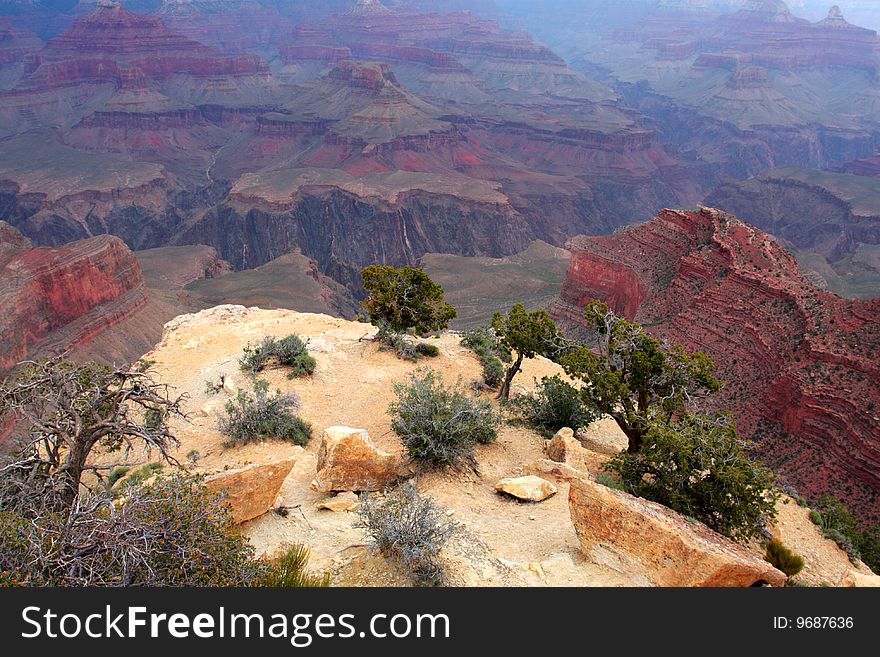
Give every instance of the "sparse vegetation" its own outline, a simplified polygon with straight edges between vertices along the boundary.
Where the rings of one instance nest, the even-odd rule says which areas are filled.
[[[123,503],[117,505],[107,493],[97,492],[76,496],[69,507],[50,509],[34,495],[22,494],[14,505],[6,498],[0,512],[0,583],[24,586],[247,586],[255,583],[264,566],[254,558],[254,549],[234,527],[226,504],[216,495],[207,491],[197,478],[179,473],[147,485],[124,484]]]
[[[859,528],[858,522],[842,502],[832,495],[826,494],[821,496],[809,515],[811,521],[819,527],[825,537],[836,542],[841,549],[849,556],[850,560],[854,563],[860,559],[876,573],[880,570],[880,526],[869,527],[863,531]]]
[[[254,585],[260,587],[289,588],[326,587],[330,586],[330,577],[328,573],[320,575],[308,572],[309,550],[305,545],[297,544],[286,549],[269,559],[263,559],[264,567]]]
[[[400,358],[414,362],[425,356],[430,357],[435,357],[439,356],[439,348],[434,345],[412,339],[408,336],[402,334],[388,331],[384,333],[380,339],[381,342],[395,352]]]
[[[256,440],[275,438],[292,442],[298,445],[306,445],[312,434],[312,426],[291,411],[299,408],[299,401],[296,395],[283,393],[278,389],[271,396],[268,391],[268,382],[255,380],[253,395],[244,390],[238,390],[236,399],[228,402],[225,407],[226,416],[221,418],[219,422],[220,431],[226,436],[230,445],[240,445]]]
[[[780,540],[774,538],[768,541],[765,554],[765,560],[778,569],[785,573],[788,577],[792,577],[800,573],[804,566],[804,559],[785,546]]]
[[[652,422],[648,425],[641,448],[637,453],[623,452],[607,463],[605,469],[616,473],[630,493],[662,504],[684,515],[696,518],[714,530],[731,538],[742,541],[760,537],[766,524],[776,516],[775,504],[778,494],[772,487],[773,473],[750,460],[746,454],[746,443],[737,437],[732,420],[724,417],[687,416],[668,422]]]
[[[579,391],[556,374],[551,377],[544,377],[538,384],[536,392],[532,394],[515,396],[511,401],[511,407],[524,421],[546,435],[552,435],[560,429],[566,427],[576,430],[589,424],[597,418],[597,414],[584,404]]]
[[[460,344],[474,351],[483,366],[482,373],[484,385],[491,389],[497,389],[504,380],[504,363],[509,363],[512,359],[510,350],[504,347],[498,340],[491,328],[479,328],[465,331],[461,339]]]
[[[464,465],[477,468],[473,453],[475,443],[487,444],[496,441],[500,418],[490,402],[472,400],[462,389],[444,387],[440,378],[432,370],[418,370],[408,382],[395,385],[397,400],[390,405],[388,413],[393,416],[391,427],[400,436],[412,459],[421,467],[427,469]]]
[[[420,495],[415,485],[408,481],[383,500],[366,494],[362,497],[359,512],[359,525],[365,528],[372,543],[380,553],[397,561],[406,569],[415,584],[425,586],[438,586],[446,583],[446,577],[439,557],[444,546],[457,530],[457,524],[446,519],[430,498]]]
[[[316,361],[308,352],[306,343],[298,335],[292,334],[278,340],[273,336],[265,336],[259,344],[246,346],[242,357],[239,361],[240,368],[244,371],[254,374],[261,372],[270,362],[274,358],[278,365],[289,369],[288,378],[299,376],[308,376],[314,373],[316,366]]]

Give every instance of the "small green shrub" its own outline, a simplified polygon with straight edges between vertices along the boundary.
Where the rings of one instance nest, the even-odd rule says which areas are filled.
[[[138,486],[142,484],[155,474],[161,472],[163,468],[163,464],[157,462],[153,462],[144,465],[131,472],[122,482],[124,486]]]
[[[606,473],[599,473],[596,477],[596,482],[606,487],[621,491],[626,492],[626,488],[622,481],[617,478],[613,477]]]
[[[820,512],[816,510],[811,510],[809,514],[810,520],[816,525],[821,527],[822,523],[822,516]]]
[[[821,528],[824,537],[837,543],[840,548],[845,552],[853,563],[857,562],[862,556],[859,548],[863,538],[856,520],[843,503],[832,495],[826,494],[819,498],[815,508],[810,513],[810,519]]]
[[[298,398],[292,394],[287,394],[277,391],[271,396],[268,392],[268,384],[264,381],[254,381],[254,395],[240,389],[235,400],[227,402],[225,409],[227,415],[221,418],[219,424],[220,431],[226,436],[230,445],[240,445],[256,440],[275,438],[292,442],[298,445],[306,445],[312,434],[312,426],[290,411],[299,407]]]
[[[242,357],[239,361],[240,368],[244,371],[254,374],[258,373],[266,367],[273,357],[278,364],[291,370],[288,376],[307,376],[312,374],[316,367],[316,360],[307,352],[307,345],[298,335],[291,334],[278,340],[272,336],[265,336],[259,344],[246,346]]]
[[[462,334],[460,344],[472,350],[477,356],[483,367],[483,383],[491,389],[497,389],[504,380],[505,370],[503,363],[511,361],[511,351],[499,342],[491,328],[485,327],[466,331]]]
[[[419,342],[416,346],[417,352],[421,355],[429,357],[439,357],[439,348],[435,345],[423,342]]]
[[[766,546],[765,560],[775,567],[783,572],[789,577],[796,575],[804,568],[804,559],[785,546],[779,539],[771,539]]]
[[[477,468],[473,453],[475,443],[487,444],[495,441],[501,419],[489,401],[473,401],[461,388],[446,388],[432,370],[421,370],[412,375],[408,383],[395,385],[397,400],[391,404],[388,411],[393,417],[391,426],[404,443],[411,458],[423,468],[428,469],[465,464]]]
[[[534,394],[517,396],[511,402],[512,408],[529,424],[546,435],[552,435],[560,429],[566,427],[576,430],[588,425],[597,418],[597,414],[585,405],[577,389],[563,380],[559,375],[544,377],[540,382]]]
[[[107,484],[108,488],[112,488],[116,483],[130,471],[129,467],[122,466],[118,466],[111,471],[108,476]]]
[[[446,519],[430,498],[419,495],[415,485],[408,481],[383,501],[368,495],[362,496],[358,525],[365,528],[373,546],[385,556],[395,559],[406,568],[415,584],[425,586],[438,586],[447,582],[439,556],[444,546],[457,530],[459,525]]]
[[[317,575],[309,572],[307,568],[309,560],[309,551],[304,545],[298,544],[287,549],[273,558],[264,560],[265,564],[263,571],[254,586],[262,587],[283,588],[326,587],[330,586],[330,577],[328,573]]]
[[[386,330],[381,332],[377,335],[377,339],[387,348],[395,352],[400,358],[414,362],[424,357],[435,357],[439,356],[439,350],[436,346],[416,340],[404,334]]]
[[[482,375],[484,384],[491,389],[496,389],[500,386],[504,379],[505,369],[503,363],[497,358],[491,358],[483,361]]]

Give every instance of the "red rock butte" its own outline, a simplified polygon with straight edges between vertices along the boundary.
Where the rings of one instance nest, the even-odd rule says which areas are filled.
[[[137,260],[121,240],[115,237],[104,235],[71,243],[61,248],[33,248],[28,240],[5,222],[0,221],[0,372],[4,372],[25,358],[40,353],[61,352],[85,343],[103,331],[119,323],[144,306],[147,300],[145,286]]]
[[[761,457],[807,497],[834,490],[863,521],[876,523],[880,518],[880,391],[875,384],[880,378],[880,299],[864,301],[843,299],[813,286],[801,275],[793,256],[769,235],[723,212],[704,208],[698,212],[664,210],[651,221],[605,237],[579,237],[568,242],[573,255],[562,293],[554,308],[555,316],[568,325],[580,325],[583,306],[591,299],[604,299],[615,311],[644,325],[651,334],[692,351],[704,351],[712,358],[725,385],[715,410],[733,410],[741,434],[755,440]]]

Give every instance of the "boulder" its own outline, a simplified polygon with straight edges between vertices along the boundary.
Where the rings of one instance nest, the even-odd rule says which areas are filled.
[[[609,456],[597,453],[585,448],[575,436],[571,429],[563,428],[558,431],[551,440],[546,443],[545,451],[550,460],[567,465],[577,470],[584,472],[596,473],[600,471],[605,462],[609,461]]]
[[[743,547],[709,529],[704,524],[689,520],[661,505],[617,491],[585,479],[571,481],[569,500],[571,518],[581,544],[589,553],[611,551],[634,570],[641,571],[653,585],[669,587],[714,586],[742,587],[765,583],[774,586],[785,586],[786,575]]]
[[[560,481],[569,481],[586,478],[589,478],[591,475],[564,463],[560,463],[547,459],[540,459],[523,467],[523,472],[528,475],[533,475],[544,478],[550,478]]]
[[[262,515],[272,508],[284,481],[292,469],[296,459],[289,458],[265,464],[254,464],[241,468],[224,471],[208,476],[205,481],[205,486],[211,491],[225,494],[230,505],[234,522],[238,524]]]
[[[496,491],[509,495],[523,501],[536,502],[540,502],[551,497],[557,493],[557,489],[555,485],[548,481],[539,477],[531,475],[521,477],[501,479],[495,487]]]
[[[394,455],[381,451],[373,444],[366,430],[339,426],[327,428],[322,436],[318,457],[316,478],[312,484],[312,488],[320,492],[349,491],[381,491],[391,486],[405,473],[400,459]]]
[[[335,512],[356,511],[360,508],[360,502],[358,497],[354,492],[346,491],[338,494],[330,498],[318,502],[315,506],[321,510],[327,510]]]

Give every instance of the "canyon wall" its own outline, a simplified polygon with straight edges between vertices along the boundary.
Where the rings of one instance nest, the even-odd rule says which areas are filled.
[[[718,376],[726,385],[713,404],[716,410],[733,410],[741,434],[756,441],[759,456],[811,500],[828,491],[838,496],[866,523],[880,521],[880,392],[875,385],[880,376],[880,298],[866,301],[846,300],[812,286],[800,273],[793,257],[770,236],[722,211],[706,209],[696,212],[665,210],[649,222],[609,236],[571,239],[572,262],[554,313],[565,325],[580,326],[583,306],[591,297],[605,300],[616,311],[643,324],[651,334],[692,351],[705,351],[716,363]]]

